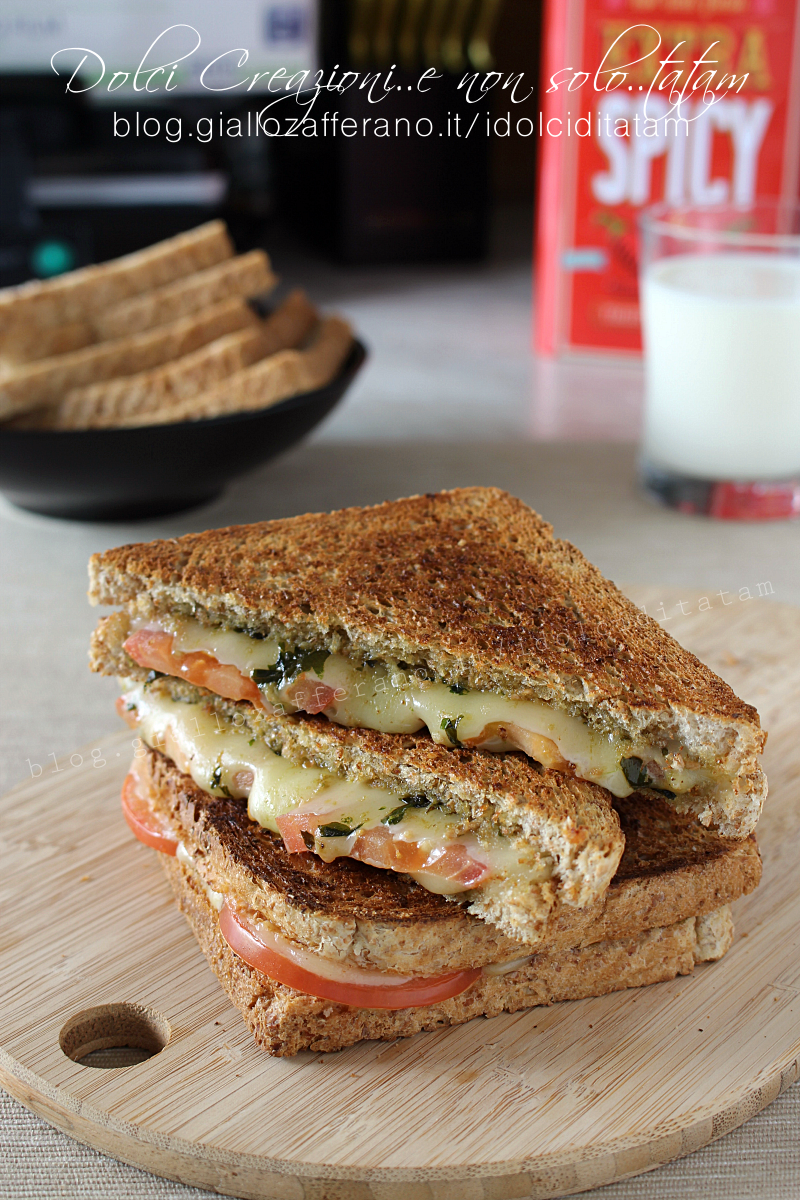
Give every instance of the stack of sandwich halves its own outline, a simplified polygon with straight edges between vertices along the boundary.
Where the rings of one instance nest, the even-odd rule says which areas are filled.
[[[332,1050],[369,1038],[392,1038],[484,1016],[666,980],[724,954],[732,940],[729,903],[758,885],[760,860],[753,832],[767,787],[759,761],[765,738],[756,712],[629,601],[536,513],[501,491],[472,488],[378,505],[237,527],[111,550],[91,560],[91,600],[122,607],[101,621],[93,639],[92,669],[122,677],[121,713],[141,739],[123,793],[124,815],[141,840],[158,849],[178,901],[215,973],[259,1042],[273,1055]]]

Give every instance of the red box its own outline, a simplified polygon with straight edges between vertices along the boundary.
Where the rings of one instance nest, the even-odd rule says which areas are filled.
[[[586,352],[636,356],[641,350],[638,302],[636,221],[638,209],[660,201],[700,205],[774,196],[796,199],[800,172],[800,4],[795,0],[546,0],[544,30],[536,264],[537,297],[534,344],[540,353]],[[704,111],[704,96],[714,102]]]

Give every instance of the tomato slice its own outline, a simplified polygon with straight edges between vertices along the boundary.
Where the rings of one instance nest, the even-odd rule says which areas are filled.
[[[330,974],[317,974],[313,968],[320,965],[320,956],[292,944],[278,934],[254,929],[225,902],[219,913],[220,931],[231,949],[250,966],[275,981],[307,994],[339,1003],[361,1008],[399,1009],[433,1004],[460,994],[475,982],[482,973],[480,968],[460,971],[436,977],[393,976],[386,973],[354,967],[339,967],[322,959],[323,965]]]
[[[165,631],[142,629],[131,635],[124,643],[124,648],[133,660],[140,666],[185,679],[189,682],[233,701],[247,700],[259,707],[265,706],[259,689],[253,681],[242,674],[235,666],[220,663],[214,656],[204,651],[197,651],[184,654],[173,652],[174,635]]]
[[[128,637],[122,647],[138,665],[167,674],[176,674],[179,661],[172,651],[174,636],[164,631],[142,629]]]
[[[490,868],[484,863],[472,858],[466,846],[458,841],[444,841],[432,850],[421,847],[418,842],[396,839],[388,827],[381,825],[359,831],[348,856],[378,868],[408,873],[423,871],[460,884],[465,888],[476,887],[490,875]],[[277,816],[276,823],[289,853],[302,853],[308,850],[302,836],[304,832],[313,833],[326,818],[318,814],[306,811]]]
[[[471,857],[466,846],[456,840],[444,840],[431,850],[422,848],[418,843],[394,838],[390,829],[384,826],[377,826],[360,831],[351,856],[366,863],[386,869],[408,872],[424,872],[470,887],[476,886],[491,873],[487,865]]]
[[[291,853],[304,853],[308,849],[302,837],[303,832],[314,832],[321,822],[321,816],[312,813],[305,812],[299,813],[290,813],[278,816],[275,820],[287,850]]]
[[[230,700],[246,700],[261,708],[272,710],[253,681],[233,665],[220,663],[213,655],[205,651],[182,653],[173,651],[174,635],[166,631],[144,628],[129,636],[124,643],[124,649],[139,666],[184,679]],[[302,675],[285,692],[287,701],[297,710],[315,714],[322,712],[334,702],[336,690],[318,680]]]
[[[124,817],[135,836],[143,843],[165,854],[175,856],[179,842],[172,836],[167,827],[153,811],[146,797],[142,795],[140,783],[131,771],[124,780],[121,796],[121,804]]]
[[[291,705],[299,710],[314,714],[322,713],[334,700],[336,690],[315,679],[302,675],[284,692]]]

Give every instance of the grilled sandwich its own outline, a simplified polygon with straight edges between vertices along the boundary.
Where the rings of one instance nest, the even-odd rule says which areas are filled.
[[[138,838],[159,851],[175,894],[207,958],[260,1044],[273,1054],[337,1049],[365,1038],[391,1038],[491,1014],[665,980],[723,954],[733,938],[729,904],[758,884],[760,861],[752,832],[766,788],[759,760],[764,739],[756,712],[637,609],[531,510],[494,489],[467,489],[383,505],[227,529],[108,551],[90,562],[91,600],[120,606],[94,632],[90,665],[121,680],[120,714],[138,733],[136,756],[123,790],[123,811]]]
[[[248,816],[246,801],[202,789],[160,752],[142,748],[126,786],[134,829],[148,828],[179,904],[211,966],[259,1044],[275,1056],[336,1050],[367,1038],[391,1039],[487,1016],[654,983],[692,972],[696,964],[721,958],[733,941],[730,903],[757,886],[762,868],[754,837],[723,840],[653,796],[636,793],[616,803],[627,847],[606,895],[581,910],[560,900],[552,913],[546,943],[534,947],[514,939],[461,904],[423,888],[410,877],[342,857],[327,862],[311,852],[292,853],[280,837]]]
[[[760,759],[765,740],[756,711],[625,597],[570,544],[555,538],[550,525],[519,501],[492,488],[467,488],[359,509],[310,515],[189,535],[173,540],[121,547],[92,558],[90,597],[94,603],[123,606],[97,632],[94,668],[144,680],[152,671],[193,684],[199,695],[215,694],[261,717],[323,714],[332,726],[407,737],[423,732],[446,750],[516,751],[566,779],[598,786],[620,799],[637,791],[668,802],[724,836],[745,837],[754,829],[767,789]]]

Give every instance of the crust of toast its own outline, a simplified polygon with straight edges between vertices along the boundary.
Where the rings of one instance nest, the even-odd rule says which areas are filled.
[[[231,894],[239,905],[272,922],[288,937],[324,955],[358,965],[429,974],[511,960],[531,952],[530,946],[485,920],[469,896],[462,904],[430,893],[402,874],[380,870],[350,859],[338,859],[328,865],[312,854],[288,854],[280,840],[248,818],[245,802],[207,794],[163,755],[148,751],[154,804],[195,859],[205,883],[214,890]],[[636,795],[619,803],[621,824],[626,836],[625,853],[605,895],[581,910],[556,900],[541,943],[550,951],[617,938],[713,911],[752,891],[760,881],[761,863],[754,836],[744,841],[719,839],[663,804],[655,811],[648,798]]]
[[[756,710],[738,698],[729,686],[633,604],[569,543],[553,537],[552,527],[520,501],[494,488],[466,488],[382,504],[191,534],[177,539],[120,547],[92,557],[89,595],[93,603],[137,605],[144,611],[185,611],[211,623],[271,633],[290,645],[319,646],[357,659],[398,659],[433,670],[443,681],[521,699],[537,698],[576,713],[596,727],[654,741],[676,739],[699,761],[722,770],[734,780],[730,792],[719,803],[707,794],[679,796],[675,801],[727,835],[746,836],[755,826],[767,788],[759,759],[765,740]]]
[[[310,996],[273,981],[247,965],[233,953],[220,934],[217,916],[194,872],[173,858],[160,856],[178,903],[210,965],[233,1004],[239,1009],[256,1042],[273,1056],[291,1056],[304,1049],[329,1053],[368,1039],[390,1040],[465,1022],[477,1016],[489,1017],[530,1007],[602,995],[629,987],[638,987],[692,973],[696,962],[723,956],[733,939],[729,909],[716,912],[712,918],[693,917],[672,926],[654,928],[640,934],[554,953],[538,952],[524,968],[502,976],[482,976],[462,994],[437,1005],[399,1010],[359,1009]]]
[[[46,281],[33,281],[0,290],[0,345],[17,326],[32,325],[43,327],[82,320],[130,297],[164,285],[210,266],[233,255],[233,247],[223,221],[215,220],[131,254],[101,264],[84,267]]]
[[[157,366],[195,350],[219,337],[248,326],[257,327],[259,319],[244,299],[233,297],[210,306],[202,312],[133,336],[94,344],[79,350],[24,366],[0,381],[0,419],[57,401],[69,389],[118,376],[131,375]]]
[[[268,355],[300,345],[310,334],[318,319],[317,311],[302,291],[296,290],[268,317],[256,324],[218,338],[204,346],[171,362],[151,370],[71,390],[61,403],[49,409],[43,409],[37,427],[70,429],[114,427],[124,423],[127,419],[153,413],[190,400]]]
[[[122,302],[94,316],[94,325],[100,339],[120,338],[177,320],[232,296],[251,297],[271,291],[279,281],[272,271],[269,257],[264,250],[256,249],[244,254],[222,261],[177,281]]]

